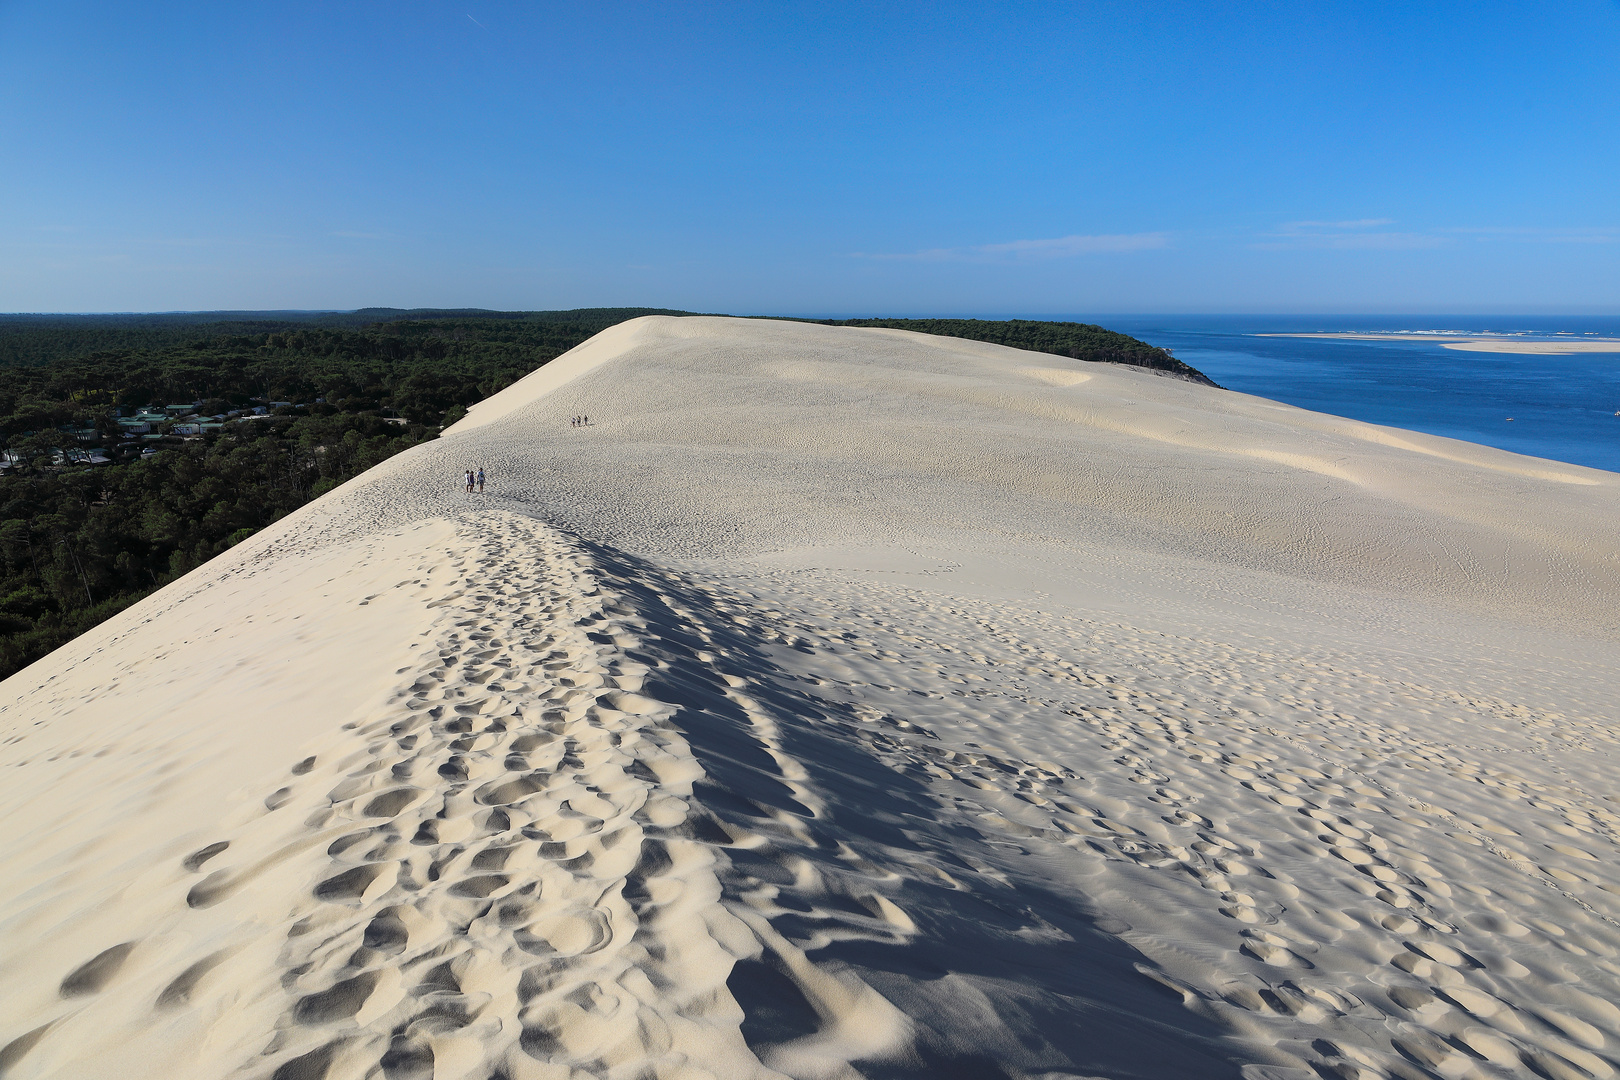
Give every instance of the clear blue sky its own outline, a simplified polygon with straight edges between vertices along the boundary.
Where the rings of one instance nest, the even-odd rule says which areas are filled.
[[[0,311],[476,306],[512,309],[631,304],[758,313],[1620,311],[1620,3],[1610,0],[1497,3],[1274,2],[644,4],[415,0],[173,2],[0,0]]]

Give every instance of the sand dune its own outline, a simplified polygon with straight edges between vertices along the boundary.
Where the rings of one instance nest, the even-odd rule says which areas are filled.
[[[444,438],[387,461],[0,686],[0,1077],[342,1078],[789,1077],[1609,1077],[1620,1063],[1620,807],[1615,804],[1616,475],[1344,420],[1140,372],[901,332],[738,320],[649,318],[615,328],[478,406]],[[493,482],[481,497],[459,491],[460,470],[482,464]]]

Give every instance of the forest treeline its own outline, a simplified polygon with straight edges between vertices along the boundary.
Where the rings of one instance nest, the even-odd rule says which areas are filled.
[[[1092,324],[1055,321],[955,319],[848,319],[816,321],[828,325],[888,328],[981,341],[1088,361],[1113,363],[1159,370],[1205,385],[1217,385],[1200,371],[1177,359],[1167,351],[1132,337]]]
[[[412,445],[434,438],[472,405],[611,325],[647,314],[686,315],[665,309],[615,308],[546,312],[367,309],[340,313],[247,312],[102,316],[0,315],[0,442],[8,467],[0,471],[0,678],[10,674],[339,484]],[[1202,379],[1198,373],[1144,342],[1088,324],[1023,321],[866,319],[838,321],[835,325],[892,327],[993,342],[1082,359],[1148,366]]]

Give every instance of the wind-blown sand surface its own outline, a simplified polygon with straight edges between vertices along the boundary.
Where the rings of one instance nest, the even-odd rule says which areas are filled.
[[[1567,340],[1521,339],[1494,336],[1476,337],[1461,335],[1450,336],[1427,334],[1323,332],[1319,333],[1264,333],[1255,336],[1338,339],[1370,341],[1419,341],[1437,344],[1449,350],[1534,355],[1559,355],[1589,353],[1620,353],[1620,338],[1572,338]]]
[[[737,320],[646,318],[614,328],[477,407],[455,430],[354,480],[0,685],[0,1076],[212,1078],[1134,1077],[1611,1077],[1620,1058],[1620,805],[1615,801],[1618,476],[1318,414],[1137,371],[904,332]],[[461,470],[483,465],[492,481],[481,497],[459,490]]]

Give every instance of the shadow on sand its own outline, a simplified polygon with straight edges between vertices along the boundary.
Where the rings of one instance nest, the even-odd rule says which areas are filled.
[[[1074,887],[1041,878],[1039,859],[1070,855],[1066,848],[990,831],[920,779],[887,765],[861,737],[863,727],[848,705],[811,695],[701,589],[669,572],[610,548],[584,543],[601,568],[648,619],[650,635],[631,652],[654,668],[644,692],[681,707],[674,719],[707,774],[697,785],[689,834],[718,850],[724,903],[756,926],[764,918],[782,943],[736,965],[728,985],[745,1012],[744,1037],[766,1063],[780,1069],[827,1042],[859,1043],[864,1011],[825,987],[866,984],[909,1018],[907,1035],[851,1062],[867,1077],[1021,1078],[1034,1076],[1237,1078],[1242,1055],[1227,1029],[1186,1007],[1180,994],[1142,972],[1154,965],[1117,936]]]

